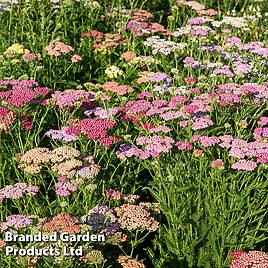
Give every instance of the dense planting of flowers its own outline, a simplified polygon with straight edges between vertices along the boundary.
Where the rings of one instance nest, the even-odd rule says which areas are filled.
[[[112,267],[135,268],[165,267],[268,268],[267,246],[268,220],[267,178],[268,162],[268,3],[262,0],[236,1],[191,1],[187,0],[117,1],[66,0],[28,1],[0,0],[0,210],[0,267]],[[8,231],[17,237],[38,234],[77,237],[81,240],[31,241],[7,241],[5,235]],[[6,248],[34,250],[34,254],[7,254]],[[73,248],[82,250],[82,254],[42,254],[42,252],[71,252]],[[102,238],[98,241],[82,239],[85,235]]]

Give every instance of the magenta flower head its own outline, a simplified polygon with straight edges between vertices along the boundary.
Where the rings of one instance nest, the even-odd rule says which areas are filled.
[[[183,61],[185,63],[191,63],[195,62],[194,58],[190,57],[186,57]]]

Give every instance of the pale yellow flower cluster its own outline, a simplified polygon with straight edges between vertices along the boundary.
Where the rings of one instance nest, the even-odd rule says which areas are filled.
[[[5,57],[9,58],[13,58],[17,56],[18,55],[22,55],[26,53],[27,53],[31,52],[29,50],[24,48],[21,44],[16,43],[7,48],[5,52],[3,53]]]
[[[138,65],[140,67],[155,65],[159,64],[160,63],[159,60],[156,59],[151,56],[139,56],[137,57],[136,57],[130,61],[129,60],[129,65]]]
[[[116,77],[121,76],[123,75],[123,71],[116,66],[114,65],[113,65],[109,67],[105,70],[105,74],[111,79],[118,78]]]
[[[24,46],[18,43],[15,43],[6,49],[3,53],[3,55],[0,55],[0,62],[4,62],[5,60],[9,60],[14,64],[20,63],[22,59],[25,62],[29,62],[39,60],[40,58],[40,57],[36,55],[29,50],[25,48],[24,47]]]

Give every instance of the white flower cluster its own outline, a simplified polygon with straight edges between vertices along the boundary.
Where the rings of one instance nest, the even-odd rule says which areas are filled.
[[[102,6],[96,1],[90,0],[50,0],[50,5],[51,3],[52,7],[56,9],[59,8],[60,3],[67,4],[71,4],[75,2],[82,2],[85,7],[89,7],[95,9],[96,9]],[[8,11],[10,11],[11,7],[11,5],[18,5],[20,1],[16,0],[0,0],[0,14],[2,14]],[[26,2],[30,2],[30,0],[26,0]],[[43,0],[36,0],[40,2]]]
[[[10,9],[11,5],[18,4],[18,1],[16,0],[4,0],[2,1],[0,0],[0,14],[2,14],[8,11],[10,11]]]
[[[154,55],[160,53],[161,53],[167,56],[168,55],[172,52],[181,51],[186,47],[186,43],[178,43],[171,41],[167,41],[169,40],[162,39],[158,36],[154,36],[147,38],[145,42],[144,40],[144,45],[147,46],[152,47],[152,54]]]
[[[178,37],[184,35],[190,34],[192,29],[191,26],[187,26],[185,27],[177,28],[176,31],[172,32],[172,35],[176,37]]]
[[[212,24],[215,27],[219,27],[223,24],[231,25],[232,26],[236,28],[247,28],[248,26],[247,20],[250,18],[242,17],[233,17],[225,16],[227,17],[222,17],[224,18],[220,21],[213,21]],[[251,19],[253,19],[252,17]]]

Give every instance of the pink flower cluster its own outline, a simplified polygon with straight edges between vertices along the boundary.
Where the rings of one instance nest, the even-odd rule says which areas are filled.
[[[145,264],[144,266],[143,262],[137,260],[126,256],[119,256],[118,258],[118,262],[122,267],[123,268],[145,268]]]
[[[229,149],[229,156],[239,159],[239,161],[231,166],[234,169],[252,171],[257,168],[257,164],[252,160],[248,160],[245,158],[256,158],[257,162],[262,163],[268,163],[268,143],[257,140],[252,142],[248,142],[244,140],[236,138],[230,135],[218,136],[220,137],[210,136],[212,137],[197,135],[193,135],[191,139],[194,143],[195,142],[199,141],[203,147],[210,147],[217,144],[221,147]]]
[[[22,116],[21,114],[21,122],[23,127],[27,130],[31,130],[33,126],[32,118],[31,116],[27,114],[23,114]]]
[[[268,143],[258,142],[260,141],[249,142],[239,139],[234,139],[232,142],[229,153],[229,155],[235,157],[239,159],[244,159],[242,158],[248,157],[253,158],[251,157],[256,157],[258,162],[262,162],[263,163],[268,162]]]
[[[77,140],[79,138],[76,135],[72,134],[67,134],[67,132],[69,128],[69,126],[63,126],[60,130],[56,130],[50,129],[50,130],[46,132],[46,135],[51,137],[53,139],[58,139],[62,140],[66,142],[69,142]]]
[[[214,123],[209,117],[205,115],[206,116],[201,116],[199,117],[195,116],[190,120],[192,124],[191,128],[194,130],[198,130],[210,127],[210,126],[214,125]]]
[[[145,145],[145,146],[144,150],[148,152],[152,157],[156,157],[160,155],[161,152],[167,152],[171,149],[174,142],[174,140],[170,137],[166,137],[154,136],[150,137],[142,136],[136,139],[137,146],[138,145]]]
[[[39,191],[39,187],[37,186],[32,185],[28,185],[25,183],[17,183],[13,185],[6,185],[4,188],[0,189],[0,202],[3,202],[4,199],[18,199],[22,197],[23,195],[24,194],[30,196],[34,196]]]
[[[172,98],[168,105],[169,108],[174,109],[181,105],[186,103],[188,100],[188,98],[184,96],[176,96],[172,97]]]
[[[98,118],[89,118],[87,119],[83,119],[79,122],[74,125],[69,127],[67,131],[67,134],[71,135],[72,134],[77,135],[75,136],[86,134],[89,140],[90,139],[97,139],[97,141],[101,144],[106,147],[108,147],[115,143],[119,142],[120,140],[118,137],[114,136],[109,136],[107,132],[115,126],[115,122],[111,120]]]
[[[171,131],[172,130],[168,127],[163,125],[159,125],[161,126],[155,127],[150,128],[150,133],[156,133],[160,132],[167,133]]]
[[[57,91],[51,95],[52,97],[49,101],[48,103],[56,103],[57,106],[61,109],[65,107],[73,107],[71,106],[82,104],[82,102],[87,101],[87,102],[95,100],[94,99],[95,94],[96,93],[83,90],[71,89],[67,89],[62,92],[61,91]]]
[[[254,161],[250,160],[239,160],[239,161],[231,165],[231,168],[234,169],[238,170],[253,171],[257,168],[257,164]]]
[[[28,62],[35,61],[36,61],[40,58],[33,53],[29,52],[27,54],[26,52],[23,56],[24,61]]]
[[[230,78],[235,76],[233,72],[230,70],[230,66],[225,65],[225,66],[220,67],[222,68],[218,68],[214,70],[213,69],[213,74],[216,75],[226,75],[227,77],[231,77]]]
[[[119,149],[116,153],[117,157],[122,158],[127,157],[127,158],[135,156],[139,158],[144,160],[149,158],[150,157],[157,157],[163,152],[168,152],[172,147],[174,143],[174,141],[171,137],[167,137],[153,136],[151,137],[143,136],[138,138],[136,142],[138,144],[136,145],[144,146],[144,149],[140,149],[136,146],[128,144],[122,144]]]
[[[203,16],[205,17],[199,17],[188,19],[187,24],[192,25],[197,25],[204,24],[204,23],[212,21],[209,17]]]
[[[37,96],[47,95],[50,91],[51,90],[45,87],[39,87],[37,82],[36,82],[32,80],[2,80],[4,81],[0,81],[0,86],[4,85],[6,88],[11,87],[11,89],[9,90],[0,92],[0,99],[4,100],[9,104],[16,107],[21,107],[27,104],[32,102]]]
[[[125,105],[121,107],[121,110],[128,114],[139,114],[144,113],[152,107],[153,107],[152,103],[148,101],[144,100],[139,100],[137,101],[128,101]]]
[[[107,109],[100,107],[95,107],[97,108],[90,109],[85,111],[84,114],[88,116],[92,115],[93,114],[97,117],[104,119],[107,119],[112,118],[119,112],[119,108],[115,107],[111,108],[105,108]]]
[[[62,42],[58,40],[52,40],[45,49],[48,55],[55,57],[59,57],[60,56],[69,54],[73,52],[74,50],[74,48],[73,47]],[[71,58],[71,62],[74,63],[76,63],[82,60],[81,56],[80,56],[77,54],[73,54]]]
[[[240,86],[238,86],[232,83],[229,83],[225,84],[219,85],[216,87],[217,93],[222,94],[231,93],[229,94],[234,94],[238,96],[252,96],[258,99],[260,99],[267,100],[268,98],[268,93],[267,95],[268,88],[266,84],[261,85],[254,83],[246,83]]]
[[[183,118],[187,118],[187,114],[183,112],[179,111],[169,111],[164,113],[163,113],[159,116],[165,121],[169,121],[174,119]]]
[[[247,251],[249,252],[243,251],[236,251],[229,254],[232,259],[232,261],[230,267],[231,268],[267,268],[268,266],[268,254],[264,252],[258,251]]]
[[[81,56],[77,55],[79,54],[74,54],[71,58],[72,63],[76,63],[82,60]]]
[[[195,1],[183,0],[176,0],[177,3],[188,7],[196,11],[200,15],[204,15],[213,16],[217,15],[217,11],[213,9],[206,9],[205,6]]]
[[[149,92],[141,92],[143,93],[139,93],[137,96],[137,100],[138,99],[153,98],[154,96],[155,95]]]
[[[253,135],[255,140],[260,142],[265,141],[267,141],[268,137],[268,127],[264,127],[266,128],[256,128],[254,131]],[[265,121],[261,121],[262,123]]]
[[[73,181],[72,182],[66,181],[67,177],[68,176],[60,176],[62,177],[58,178],[58,184],[57,182],[55,186],[56,190],[56,194],[59,196],[68,196],[73,192],[77,190],[77,183]]]
[[[193,149],[193,145],[191,143],[184,141],[180,141],[182,142],[177,142],[176,145],[178,150],[191,150]]]
[[[146,71],[139,73],[139,77],[137,81],[138,84],[149,83],[147,82],[156,83],[164,82],[169,83],[171,82],[171,78],[166,74],[162,72],[149,72]]]
[[[130,20],[127,25],[127,29],[128,29],[134,34],[138,36],[142,36],[145,34],[161,33],[165,35],[169,35],[171,33],[167,30],[166,30],[164,26],[158,23],[146,22],[144,21]]]
[[[261,117],[257,123],[259,126],[264,126],[268,124],[268,117]]]
[[[119,200],[123,201],[127,203],[135,203],[140,197],[139,195],[129,194],[124,194],[117,190],[110,188],[106,190],[105,193],[106,198],[110,200]]]

